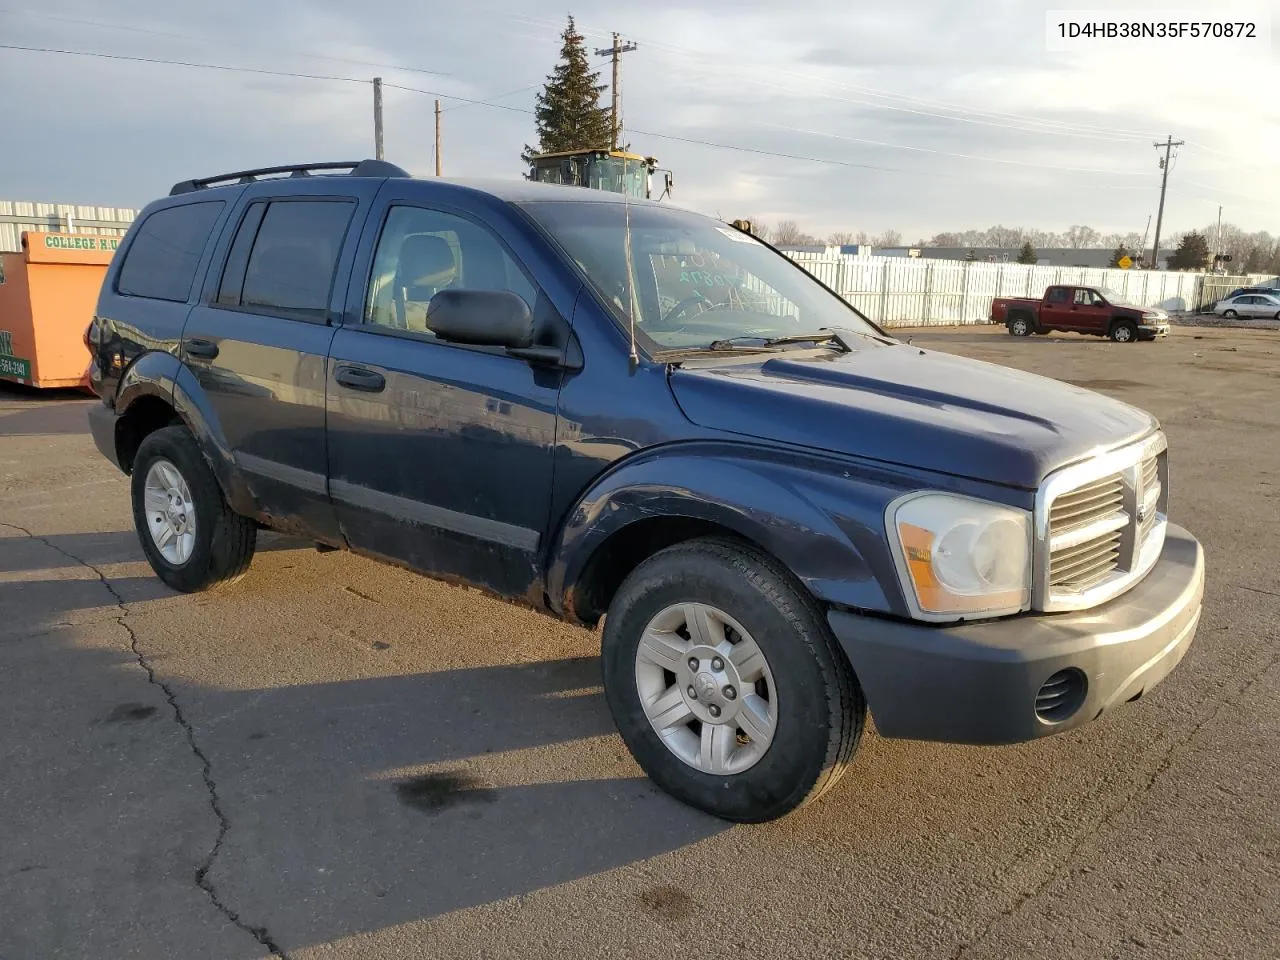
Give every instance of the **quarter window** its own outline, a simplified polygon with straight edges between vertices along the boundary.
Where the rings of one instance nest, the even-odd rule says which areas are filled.
[[[117,292],[124,295],[184,303],[189,299],[195,274],[212,228],[220,215],[225,204],[221,201],[204,201],[165,208],[149,215],[141,224],[125,255],[117,281]]]

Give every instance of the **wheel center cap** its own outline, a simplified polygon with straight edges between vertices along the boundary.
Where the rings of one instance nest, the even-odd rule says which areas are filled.
[[[704,672],[698,674],[694,679],[694,685],[700,699],[709,701],[713,699],[717,693],[719,688],[715,679],[711,674]]]

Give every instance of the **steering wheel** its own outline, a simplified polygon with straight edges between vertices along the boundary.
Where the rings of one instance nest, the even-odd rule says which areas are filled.
[[[689,307],[696,303],[703,302],[709,303],[712,302],[699,291],[695,291],[694,294],[681,300],[672,307],[660,320],[661,325],[665,327],[672,321],[677,318],[683,316]]]

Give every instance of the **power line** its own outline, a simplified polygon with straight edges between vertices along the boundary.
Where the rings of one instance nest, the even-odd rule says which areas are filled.
[[[0,8],[0,13],[72,24],[124,31],[140,34],[203,43],[213,42],[208,39],[180,33],[109,22],[76,18],[25,10],[16,10],[9,8]],[[274,46],[268,47],[240,42],[219,39],[215,42],[220,46],[234,46],[246,49],[254,49],[300,57],[437,76],[450,76],[451,74],[415,67],[369,61],[294,50]]]
[[[1120,142],[1136,142],[1147,139],[1151,134],[1138,131],[1056,120],[1049,120],[1028,115],[985,110],[934,99],[894,93],[860,85],[844,83],[795,71],[774,68],[768,72],[768,86],[777,90],[776,76],[789,76],[805,83],[804,95],[955,121],[976,123],[1036,133],[1074,136],[1086,139]],[[705,52],[692,50],[660,41],[638,38],[648,46],[680,56],[682,66],[713,76],[722,76],[727,65],[719,58],[713,66],[701,67],[698,58],[705,57]],[[814,84],[856,91],[871,96],[972,115],[968,117],[959,117],[908,107],[838,96],[822,89]],[[735,67],[738,75],[750,81],[761,82],[760,72],[752,67]],[[511,19],[520,20],[534,26],[551,26],[548,20],[520,15],[510,15]],[[581,33],[606,36],[605,32],[579,27]],[[1016,121],[1014,123],[1000,123],[982,117]]]
[[[295,72],[177,60],[104,53],[92,51],[84,51],[10,44],[0,44],[0,49],[45,53],[134,62],[180,66],[205,69],[316,80],[335,81],[368,84],[369,79]]]
[[[1006,158],[980,156],[909,145],[848,136],[825,131],[807,129],[756,121],[756,125],[769,127],[790,132],[823,137],[874,146],[918,152],[961,159],[997,163],[1071,172],[1123,176],[1147,176],[1139,171],[1121,171],[1050,164]]]
[[[491,102],[521,93],[539,89],[544,84],[541,81],[502,93],[481,98],[475,102],[461,103],[453,107],[443,107],[444,113],[452,110],[465,109],[471,106],[497,106]]]
[[[966,179],[949,173],[916,170],[777,151],[634,128],[634,133],[656,139],[762,156],[855,169],[861,169],[953,180]],[[329,75],[313,74],[187,61],[121,55],[96,52],[7,44],[0,44],[0,49],[4,49],[176,66],[304,79],[364,84],[370,83],[369,79]],[[383,82],[383,87],[480,106],[533,116],[534,110],[404,85]],[[1108,186],[1109,189],[1128,189]]]

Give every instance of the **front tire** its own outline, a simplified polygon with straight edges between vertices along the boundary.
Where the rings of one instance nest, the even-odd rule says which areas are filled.
[[[860,739],[867,711],[862,693],[817,604],[770,556],[727,539],[702,539],[672,546],[647,559],[626,578],[611,604],[604,627],[602,661],[606,699],[625,744],[646,774],[661,788],[691,806],[733,822],[760,822],[776,819],[816,799],[840,779]]]
[[[257,528],[253,521],[230,510],[214,475],[202,457],[197,442],[185,426],[169,426],[149,434],[140,445],[132,467],[131,489],[134,520],[140,543],[156,575],[173,589],[183,592],[195,592],[239,580],[247,570],[255,550]]]
[[[1236,319],[1238,315],[1236,311],[1232,309],[1227,309],[1229,310],[1224,311],[1223,316],[1226,319]]]
[[[1127,343],[1134,342],[1137,338],[1137,328],[1131,321],[1123,320],[1117,322],[1112,325],[1110,333],[1110,337],[1114,342],[1121,343]]]

